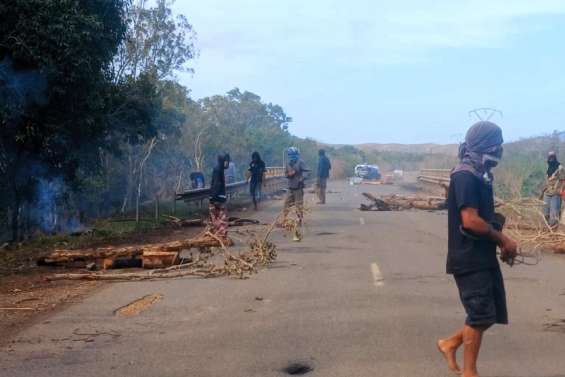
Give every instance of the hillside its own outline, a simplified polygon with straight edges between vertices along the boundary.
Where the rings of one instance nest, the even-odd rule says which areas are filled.
[[[422,154],[439,154],[456,156],[458,151],[458,144],[435,144],[431,143],[423,144],[402,144],[392,143],[388,144],[370,143],[366,144],[362,144],[356,145],[356,147],[366,152],[396,152]]]

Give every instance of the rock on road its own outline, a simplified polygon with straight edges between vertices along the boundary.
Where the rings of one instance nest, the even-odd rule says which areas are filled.
[[[357,208],[363,200],[361,192],[386,193],[399,188],[367,185],[352,187],[342,183],[331,183],[327,206],[310,205],[304,241],[297,244],[277,233],[279,259],[273,266],[247,280],[190,278],[161,281],[110,284],[104,289],[20,333],[0,354],[0,377],[132,376],[141,377],[265,377],[286,375],[283,369],[293,363],[302,363],[314,369],[305,375],[325,377],[438,377],[450,375],[435,347],[435,340],[460,326],[465,318],[454,283],[445,273],[446,235],[446,216],[444,212],[360,212]],[[495,327],[486,334],[480,364],[483,377],[565,377],[565,257],[546,255],[539,266],[504,268],[507,286],[511,325]],[[164,296],[138,316],[122,317],[114,315],[114,310],[140,297],[158,292]],[[267,220],[272,219],[283,204],[279,201],[270,203],[260,214]]]

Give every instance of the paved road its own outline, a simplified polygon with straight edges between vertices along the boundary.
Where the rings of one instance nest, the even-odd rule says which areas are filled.
[[[446,245],[446,214],[422,212],[363,213],[355,209],[362,200],[361,190],[383,193],[394,189],[390,187],[352,187],[334,184],[331,188],[339,193],[329,195],[329,205],[314,208],[308,215],[308,228],[303,243],[293,243],[278,235],[279,259],[272,267],[245,281],[225,279],[182,279],[154,282],[114,284],[51,318],[24,331],[0,356],[0,375],[8,377],[80,376],[195,377],[258,377],[285,376],[281,369],[296,361],[311,365],[315,369],[306,375],[325,377],[375,377],[450,376],[435,349],[435,339],[460,326],[464,317],[453,281],[444,272]],[[483,377],[565,377],[565,322],[565,295],[565,258],[546,256],[540,266],[505,268],[512,325],[505,327],[496,327],[486,335],[481,365]],[[141,296],[161,292],[165,297],[139,316],[122,319],[113,315],[114,310]],[[266,218],[273,217],[282,203],[277,201],[261,214]],[[548,331],[545,325],[559,323]]]

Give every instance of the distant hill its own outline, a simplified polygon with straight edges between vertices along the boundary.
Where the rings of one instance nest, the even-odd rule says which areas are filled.
[[[453,156],[457,155],[459,146],[456,144],[435,144],[431,143],[425,144],[400,144],[392,143],[388,144],[369,143],[365,144],[354,145],[358,148],[364,151],[391,152],[399,152],[421,154],[440,154]]]

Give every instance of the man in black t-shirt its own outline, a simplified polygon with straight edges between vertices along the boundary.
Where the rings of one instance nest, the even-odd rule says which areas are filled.
[[[447,272],[454,276],[467,317],[464,327],[448,338],[437,341],[438,348],[445,357],[451,370],[457,373],[461,373],[456,361],[456,351],[464,343],[464,367],[462,373],[463,377],[478,377],[476,365],[483,333],[494,324],[508,324],[504,284],[496,252],[498,246],[501,250],[501,260],[512,265],[517,252],[517,244],[502,233],[503,223],[495,213],[491,169],[497,165],[502,155],[502,130],[494,123],[483,121],[477,123],[470,128],[460,150],[460,164],[452,171],[448,197],[448,243]]]

